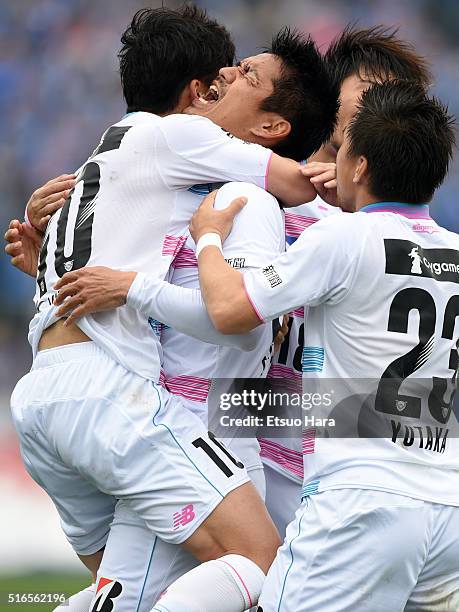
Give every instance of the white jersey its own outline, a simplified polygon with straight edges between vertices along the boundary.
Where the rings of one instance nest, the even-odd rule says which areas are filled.
[[[163,381],[169,391],[184,398],[185,405],[207,422],[208,401],[212,402],[213,393],[218,396],[223,392],[221,385],[228,384],[228,380],[217,381],[217,379],[248,378],[259,378],[267,374],[271,361],[273,335],[271,323],[256,329],[257,337],[256,347],[250,351],[243,351],[232,347],[215,345],[200,341],[166,326],[162,328],[161,339],[164,361]],[[228,183],[219,190],[215,204],[216,208],[226,208],[233,199],[242,195],[248,197],[248,203],[236,217],[232,231],[224,245],[224,256],[229,263],[242,272],[261,267],[284,250],[284,227],[283,216],[276,199],[265,191],[249,184]],[[196,245],[189,235],[186,241],[173,260],[170,278],[171,283],[188,288],[199,288],[198,266],[195,251]],[[203,196],[197,193],[206,189],[195,187],[187,193],[189,207],[194,209]]]
[[[262,270],[248,273],[244,278],[247,293],[262,319],[271,319],[288,310],[307,304],[302,359],[302,368],[307,384],[320,383],[323,391],[327,379],[345,382],[354,390],[368,380],[377,381],[377,389],[366,407],[353,398],[344,417],[364,415],[384,426],[385,437],[338,438],[316,437],[304,455],[304,494],[345,487],[379,489],[438,503],[459,505],[459,457],[457,420],[452,408],[451,392],[457,378],[459,325],[459,236],[440,227],[428,216],[428,206],[374,204],[353,215],[341,215],[322,220],[305,232],[287,252]],[[333,415],[338,423],[340,407],[332,402]],[[327,431],[333,436],[333,422],[327,422]]]
[[[287,388],[301,392],[302,382],[302,367],[301,363],[304,340],[304,306],[289,312],[288,331],[280,348],[274,356],[272,365],[268,373],[268,378],[281,379]],[[302,441],[300,437],[260,439],[262,462],[300,485],[303,481],[303,462]],[[297,207],[290,208],[285,211],[285,239],[287,248],[294,244],[303,231],[321,219],[342,212],[340,208],[327,204],[318,195],[315,200]],[[303,447],[307,449],[307,442]]]
[[[264,187],[271,152],[260,146],[246,143],[230,136],[206,118],[187,115],[173,115],[163,118],[144,112],[130,113],[105,132],[98,147],[80,170],[77,183],[64,207],[52,217],[46,232],[40,256],[35,301],[38,313],[31,323],[29,338],[35,355],[42,331],[55,321],[53,302],[55,296],[54,285],[64,273],[85,266],[107,266],[112,268],[152,273],[164,278],[175,255],[185,240],[178,235],[177,227],[183,227],[180,198],[190,185],[200,182],[242,180]],[[77,324],[84,332],[124,367],[146,378],[159,380],[161,356],[159,336],[144,317],[128,305],[114,310],[83,317]]]

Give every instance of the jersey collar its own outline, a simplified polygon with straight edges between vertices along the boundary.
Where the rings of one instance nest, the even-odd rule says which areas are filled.
[[[431,219],[429,211],[429,204],[422,204],[418,205],[393,202],[379,202],[373,204],[367,205],[361,208],[359,212],[371,213],[378,212],[390,212],[404,216],[408,218],[419,219]]]

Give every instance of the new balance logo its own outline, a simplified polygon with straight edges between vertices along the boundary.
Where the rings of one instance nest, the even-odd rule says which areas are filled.
[[[174,513],[173,518],[173,529],[175,530],[182,526],[184,526],[191,522],[195,517],[194,508],[192,504],[189,504],[178,512]]]

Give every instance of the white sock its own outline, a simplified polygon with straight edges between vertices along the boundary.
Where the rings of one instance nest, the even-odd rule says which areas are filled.
[[[79,592],[73,595],[67,600],[56,608],[55,608],[53,612],[88,612],[91,603],[94,596],[95,588],[95,584],[91,584],[90,586]]]
[[[248,558],[235,554],[228,554],[218,559],[205,562],[185,574],[172,583],[154,606],[151,612],[243,612],[256,604],[260,595],[265,576],[262,570]]]

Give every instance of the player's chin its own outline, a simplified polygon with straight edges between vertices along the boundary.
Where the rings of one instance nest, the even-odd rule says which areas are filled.
[[[193,100],[190,106],[187,110],[192,108],[196,114],[205,114],[211,111],[213,107],[214,107],[219,103],[216,101],[207,101],[202,98],[198,97]]]

